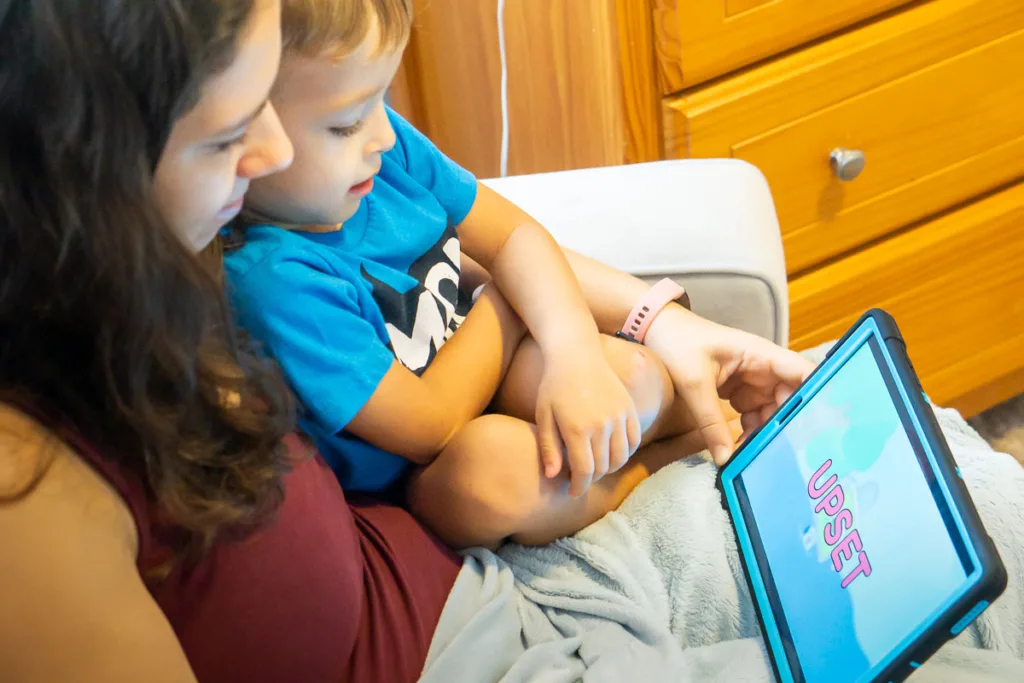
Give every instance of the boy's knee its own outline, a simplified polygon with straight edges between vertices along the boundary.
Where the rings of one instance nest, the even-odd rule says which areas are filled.
[[[537,474],[540,469],[536,435],[533,426],[520,420],[501,415],[485,415],[467,425],[462,457],[466,462],[466,475],[461,483],[477,497],[489,510],[501,519],[513,519],[523,514],[536,495]]]
[[[449,544],[459,547],[470,545],[491,545],[519,530],[536,501],[538,464],[532,468],[525,461],[531,452],[537,460],[535,437],[531,427],[523,422],[499,415],[487,415],[476,419],[461,430],[434,463],[414,477],[409,490],[410,509]]]

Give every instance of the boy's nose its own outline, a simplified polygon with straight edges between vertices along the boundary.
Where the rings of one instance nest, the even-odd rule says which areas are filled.
[[[392,126],[390,120],[387,116],[385,108],[382,103],[374,113],[373,118],[374,129],[369,143],[365,149],[366,154],[382,154],[392,149],[396,143],[396,135]]]

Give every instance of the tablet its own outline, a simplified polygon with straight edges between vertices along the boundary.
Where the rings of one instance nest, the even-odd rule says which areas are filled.
[[[718,475],[724,505],[731,517],[743,563],[775,673],[779,681],[845,683],[901,680],[942,645],[968,625],[1005,589],[1006,574],[995,547],[985,531],[917,379],[896,324],[886,312],[873,309],[850,330],[802,387],[752,436]]]

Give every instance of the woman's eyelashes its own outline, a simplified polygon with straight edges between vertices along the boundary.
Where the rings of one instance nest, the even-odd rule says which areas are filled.
[[[246,136],[246,132],[244,132],[231,139],[214,143],[213,148],[216,153],[224,153],[230,151],[236,147],[244,144]]]
[[[346,138],[356,134],[363,128],[365,121],[366,120],[360,120],[354,124],[347,126],[333,126],[328,129],[335,136]]]

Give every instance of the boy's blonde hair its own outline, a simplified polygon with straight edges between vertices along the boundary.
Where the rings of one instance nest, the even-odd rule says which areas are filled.
[[[380,32],[379,54],[403,47],[410,34],[413,14],[413,0],[284,0],[282,4],[282,28],[284,52],[314,58],[342,59],[350,54],[363,43],[375,19],[379,26]]]

